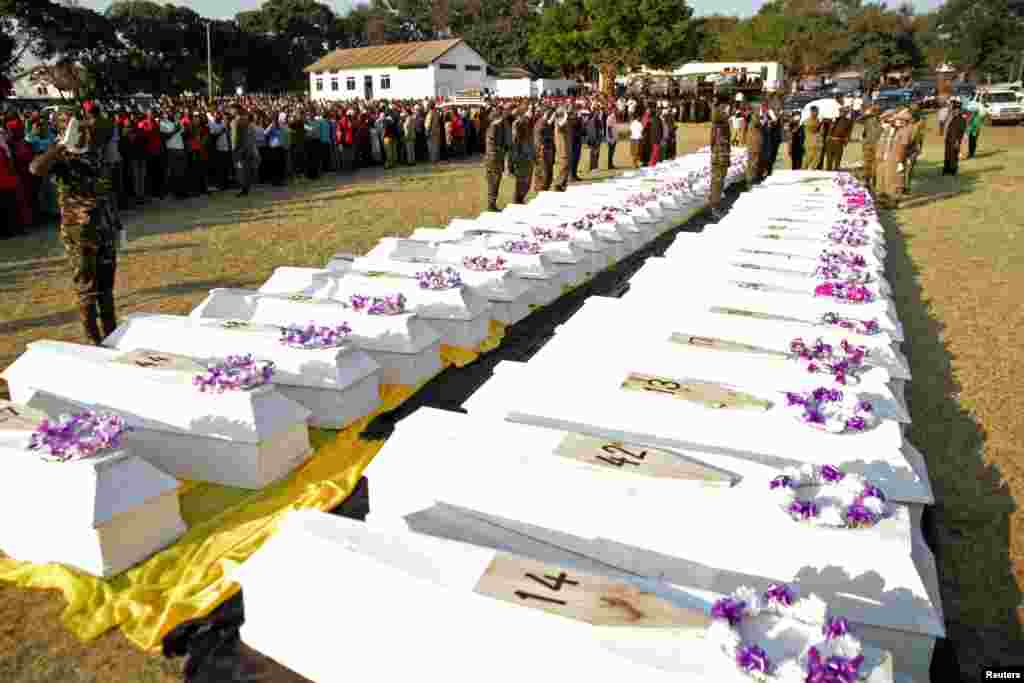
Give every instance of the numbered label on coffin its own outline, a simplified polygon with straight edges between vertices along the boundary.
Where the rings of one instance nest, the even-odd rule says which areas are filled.
[[[15,402],[26,403],[39,390],[97,410],[119,413],[134,430],[127,438],[129,445],[140,455],[164,471],[179,478],[207,481],[245,488],[260,488],[290,472],[310,455],[307,424],[311,412],[285,397],[272,385],[258,386],[250,390],[201,393],[182,372],[141,367],[132,363],[114,362],[126,354],[102,348],[47,341],[30,343],[26,351],[3,373]]]
[[[228,356],[249,353],[260,359],[274,362],[274,383],[282,393],[312,412],[311,425],[328,428],[341,428],[370,413],[379,406],[379,365],[367,354],[346,342],[342,347],[324,348],[294,348],[281,343],[281,329],[275,326],[225,326],[223,322],[214,320],[195,321],[185,316],[134,314],[123,319],[118,329],[104,341],[105,346],[123,351],[155,349],[161,352],[175,352],[211,363]]]
[[[880,330],[887,333],[897,342],[903,342],[903,331],[891,302],[885,308],[872,304],[867,306],[846,303],[821,297],[803,297],[750,290],[737,287],[703,290],[701,298],[674,297],[671,303],[681,311],[688,310],[754,320],[804,324],[813,327],[827,325],[830,319],[850,321],[876,321]],[[641,278],[634,277],[624,299],[631,305],[648,308],[666,305],[666,291],[672,291],[659,277]]]
[[[827,238],[835,229],[844,227],[842,223],[847,217],[840,214],[829,215],[815,210],[792,216],[782,216],[780,210],[773,211],[762,209],[734,215],[733,210],[719,225],[733,231],[741,231],[751,234],[779,234],[785,239],[813,238],[818,239]],[[868,221],[863,225],[859,225],[856,229],[863,234],[872,243],[885,244],[884,228],[876,221]]]
[[[394,238],[384,238],[367,254],[367,258],[383,259],[399,261],[410,263],[426,264],[437,262],[437,248],[436,244],[428,242]]]
[[[812,526],[792,521],[769,491],[770,476],[748,479],[732,488],[699,486],[700,479],[657,478],[636,473],[639,467],[605,468],[577,466],[577,459],[564,457],[565,447],[592,449],[599,439],[448,413],[430,410],[398,430],[396,442],[385,445],[390,461],[369,466],[376,480],[388,483],[378,506],[375,500],[374,516],[397,518],[441,502],[584,537],[606,537],[628,544],[638,541],[637,520],[671,518],[674,524],[639,524],[651,530],[643,547],[679,556],[689,544],[708,538],[747,534],[794,543],[846,544],[836,560],[846,552],[876,554],[884,549],[910,557],[912,540],[919,535],[905,506],[893,506],[891,515],[870,529],[848,530]],[[605,453],[628,453],[618,457],[640,463],[656,449],[631,445],[629,449],[604,441]],[[473,460],[473,445],[486,436],[509,446],[491,447],[488,458]],[[732,476],[679,454],[661,450],[662,454],[716,476]],[[431,452],[443,453],[429,463],[411,463],[416,442],[430,447]],[[573,491],[573,506],[565,506],[563,491]],[[407,471],[408,484],[397,483],[403,466]],[[457,479],[450,476],[452,470],[461,473]]]
[[[778,405],[769,410],[717,410],[650,392],[626,391],[620,387],[625,377],[617,366],[577,367],[568,362],[553,378],[550,369],[518,364],[499,365],[493,378],[463,405],[471,414],[489,415],[520,423],[583,433],[618,441],[710,454],[712,464],[745,474],[746,461],[779,471],[805,463],[838,466],[847,471],[863,475],[885,489],[891,499],[906,503],[930,503],[933,499],[927,476],[918,473],[903,454],[904,444],[899,423],[884,420],[870,430],[859,433],[831,434],[809,427]]]
[[[627,611],[620,602],[666,603],[664,610],[693,618],[681,627],[596,626],[475,590],[490,569],[517,566],[520,559],[491,550],[406,532],[391,532],[318,513],[303,511],[288,516],[278,533],[235,574],[248,598],[242,640],[315,683],[329,683],[337,678],[337,660],[324,629],[302,628],[301,608],[329,583],[329,568],[340,561],[352,574],[345,586],[318,599],[328,609],[342,609],[361,625],[350,645],[361,654],[346,665],[347,675],[358,678],[398,680],[411,677],[473,679],[502,661],[496,680],[561,680],[584,676],[601,680],[668,681],[684,676],[688,680],[739,683],[746,677],[701,637],[699,618],[718,595],[645,580],[612,581],[598,576],[591,581],[608,585],[604,590],[619,612]],[[591,578],[571,565],[534,564],[527,561],[519,568],[563,578],[562,592]],[[287,595],[275,588],[275,577],[297,556],[311,567],[306,579]],[[887,675],[870,682],[885,683],[891,680],[882,652],[872,652],[870,669]],[[530,656],[508,658],[508,643],[513,641]],[[367,585],[387,585],[389,599],[382,601]],[[410,641],[399,658],[394,656],[395,637]],[[437,658],[437,653],[451,649],[456,642],[459,656]],[[445,614],[449,627],[436,629],[437,614]],[[615,590],[643,597],[620,600]]]
[[[886,257],[886,249],[879,243],[855,247],[843,244],[835,244],[826,238],[818,241],[791,239],[784,239],[780,233],[767,232],[738,236],[727,231],[715,230],[701,236],[711,241],[727,242],[742,248],[772,251],[799,256],[818,256],[822,250],[838,248],[855,253],[863,257],[869,264],[876,265],[884,264]]]
[[[628,479],[572,468],[560,468],[543,459],[522,457],[512,441],[482,460],[477,446],[481,435],[493,433],[489,420],[459,428],[454,421],[417,412],[401,425],[383,448],[385,457],[373,460],[368,471],[384,494],[380,510],[375,507],[374,519],[406,517],[437,502],[467,510],[510,530],[522,529],[535,540],[630,571],[636,563],[627,558],[612,562],[601,553],[593,539],[607,539],[627,548],[656,553],[665,558],[665,567],[697,563],[712,571],[696,571],[694,580],[709,586],[717,570],[776,580],[793,581],[815,563],[814,554],[827,557],[827,564],[854,578],[872,571],[886,590],[898,589],[916,597],[913,608],[884,604],[867,586],[837,579],[836,592],[847,591],[840,613],[856,607],[859,621],[885,627],[928,632],[942,626],[911,556],[911,545],[921,539],[905,507],[895,506],[892,517],[869,529],[853,530],[817,528],[791,521],[762,490],[767,490],[767,479],[747,480],[732,489],[681,488],[681,482],[630,483]],[[429,461],[417,456],[426,446],[441,459]],[[572,491],[573,505],[565,505],[567,491]]]

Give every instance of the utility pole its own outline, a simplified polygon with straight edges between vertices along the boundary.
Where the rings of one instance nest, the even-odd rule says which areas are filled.
[[[211,22],[207,21],[206,24],[207,50],[207,57],[208,67],[207,71],[208,81],[208,97],[212,103],[213,95],[212,64],[211,32]]]

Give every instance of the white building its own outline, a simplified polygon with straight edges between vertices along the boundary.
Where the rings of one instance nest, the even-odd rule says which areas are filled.
[[[765,90],[776,91],[784,87],[786,78],[783,66],[777,62],[737,62],[735,63],[688,63],[674,70],[672,74],[678,76],[695,76],[713,74],[720,74],[727,69],[744,70],[749,74],[763,79]]]
[[[506,98],[523,97],[539,97],[545,95],[567,95],[571,89],[580,89],[580,84],[576,80],[557,78],[536,78],[529,70],[518,67],[514,67],[500,71],[494,81],[494,89],[498,97]]]
[[[481,56],[460,38],[455,39],[385,45],[361,48],[336,50],[305,69],[309,76],[311,98],[336,101],[358,99],[397,99],[437,97],[447,97],[464,90],[483,90],[493,83],[488,74],[488,65]]]

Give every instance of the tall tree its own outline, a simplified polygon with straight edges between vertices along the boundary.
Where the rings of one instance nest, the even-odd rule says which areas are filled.
[[[1007,0],[947,0],[938,13],[936,30],[942,39],[942,48],[950,61],[975,73],[982,78],[989,77],[996,81],[1012,77],[1013,68],[1024,48],[1024,20],[1019,3],[1012,3]]]

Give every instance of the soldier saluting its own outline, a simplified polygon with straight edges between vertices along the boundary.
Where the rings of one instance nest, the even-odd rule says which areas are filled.
[[[542,108],[533,127],[533,139],[536,158],[533,185],[538,192],[550,190],[552,182],[555,150],[554,133],[554,112]]]
[[[487,203],[487,211],[499,211],[496,205],[500,184],[511,142],[511,136],[508,123],[514,114],[514,109],[513,105],[509,105],[490,122],[485,136],[485,153],[484,162],[488,192]]]
[[[515,176],[515,187],[513,203],[518,204],[523,204],[526,196],[529,193],[535,158],[535,151],[532,139],[532,125],[531,112],[525,107],[521,107],[511,127],[512,137],[508,157],[509,173]]]
[[[87,339],[97,346],[117,328],[114,294],[118,234],[122,227],[113,195],[113,185],[104,163],[105,142],[91,121],[81,121],[74,115],[66,114],[66,132],[61,143],[53,146],[31,162],[30,172],[37,177],[55,176],[61,213],[60,235],[71,267],[73,286],[78,303],[80,320]]]
[[[716,101],[712,104],[711,117],[711,179],[709,201],[712,217],[716,220],[720,220],[724,216],[720,208],[725,178],[731,162],[731,154],[730,131],[727,108],[729,100],[728,92],[724,89],[716,92]]]

